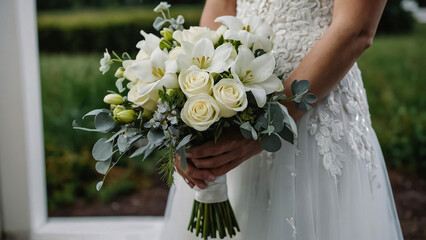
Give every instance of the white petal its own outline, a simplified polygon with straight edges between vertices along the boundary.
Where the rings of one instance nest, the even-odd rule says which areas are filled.
[[[165,67],[166,73],[174,73],[178,72],[178,69],[177,60],[167,60],[165,63]]]
[[[131,69],[132,72],[136,77],[137,78],[144,82],[153,82],[159,80],[153,76],[152,71],[152,66],[150,61],[148,60],[142,60],[144,61],[140,61],[132,65],[130,69]]]
[[[167,53],[163,52],[159,47],[152,52],[151,57],[151,63],[153,67],[164,69],[165,67],[165,62],[168,58],[168,57]]]
[[[240,41],[245,45],[249,47],[257,40],[257,37],[253,34],[244,30],[241,30],[237,33],[239,34]]]
[[[212,72],[219,73],[228,70],[233,62],[227,61],[231,55],[233,49],[233,45],[229,43],[225,43],[216,49],[210,66],[207,70]]]
[[[236,40],[240,40],[239,30],[236,30],[230,29],[226,31],[223,36],[225,38],[223,39]]]
[[[282,83],[280,79],[275,75],[271,75],[267,80],[256,84],[257,85],[261,87],[265,90],[266,94],[269,94],[275,92],[284,90],[283,84]]]
[[[192,65],[192,59],[190,55],[182,54],[180,55],[179,55],[176,62],[177,62],[178,70],[182,71],[188,68]]]
[[[260,108],[264,106],[266,102],[266,94],[265,90],[261,87],[256,85],[244,85],[246,90],[247,91],[251,91],[255,99],[257,104]]]
[[[213,45],[212,41],[206,38],[204,38],[202,39],[196,43],[192,51],[192,57],[202,59],[202,57],[208,58],[212,59],[215,53],[214,45]]]
[[[245,71],[250,63],[255,59],[253,52],[248,48],[245,46],[240,46],[236,61],[231,70],[233,72],[233,76],[235,76],[235,72],[238,76],[239,75],[245,74],[242,72]]]
[[[159,84],[160,86],[158,87],[162,88],[162,86],[166,86],[165,87],[170,89],[173,88],[179,88],[178,80],[177,79],[177,75],[172,73],[166,73],[163,78],[158,82],[160,82]]]
[[[252,83],[258,83],[264,81],[271,76],[274,70],[275,66],[275,59],[273,56],[268,54],[264,54],[264,55],[258,57],[251,62],[248,67],[246,68],[251,70],[256,77],[253,79]]]
[[[215,22],[220,22],[227,26],[228,28],[233,29],[242,29],[244,25],[243,24],[240,19],[239,19],[234,16],[222,16],[215,19]]]

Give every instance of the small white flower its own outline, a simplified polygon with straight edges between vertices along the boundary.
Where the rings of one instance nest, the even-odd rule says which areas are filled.
[[[220,22],[229,28],[224,34],[224,39],[236,40],[241,41],[242,44],[248,47],[252,47],[255,42],[255,49],[261,48],[268,52],[272,49],[272,42],[270,38],[273,34],[271,27],[267,24],[263,22],[261,18],[257,16],[252,16],[252,17],[241,20],[234,16],[221,16],[216,19],[215,22]]]
[[[220,118],[220,109],[215,100],[212,96],[205,94],[200,94],[189,98],[186,102],[181,112],[181,117],[184,122],[189,126],[199,131],[204,131],[208,129],[213,123],[217,122]]]
[[[267,95],[271,93],[284,90],[281,80],[276,76],[273,73],[275,66],[275,60],[273,56],[269,54],[262,55],[256,58],[251,50],[243,45],[239,47],[239,52],[235,64],[232,66],[231,71],[233,77],[241,81],[247,91],[251,91],[257,103],[258,107],[262,107],[266,104]]]
[[[179,79],[178,79],[180,87],[183,92],[187,97],[191,97],[202,93],[211,94],[214,83],[213,77],[207,72],[202,70],[195,66],[191,66],[190,68],[182,71],[179,75]]]
[[[167,10],[172,6],[166,2],[159,2],[161,3],[154,8],[154,12],[161,13],[163,11]]]
[[[220,108],[220,115],[223,117],[230,117],[244,110],[247,106],[248,102],[244,86],[238,80],[232,79],[221,79],[213,88],[213,93],[215,100],[216,98],[217,103]]]
[[[215,49],[213,43],[210,39],[203,38],[194,45],[188,42],[182,42],[183,54],[180,54],[177,59],[177,63],[180,70],[188,69],[190,66],[194,65],[201,69],[211,72],[218,73],[228,70],[235,60],[232,58],[233,54],[234,47],[229,43],[222,44],[222,45]]]
[[[110,62],[111,58],[111,57],[107,49],[106,50],[104,53],[104,57],[100,60],[100,65],[101,65],[99,69],[102,73],[103,74],[104,74],[110,69],[111,61]]]

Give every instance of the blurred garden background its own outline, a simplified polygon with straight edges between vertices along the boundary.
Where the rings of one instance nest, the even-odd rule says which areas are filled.
[[[154,161],[147,160],[143,164],[137,159],[121,161],[109,175],[101,191],[97,193],[95,186],[102,176],[96,173],[90,149],[97,139],[93,134],[72,129],[71,124],[74,119],[78,119],[91,109],[107,107],[102,100],[108,89],[115,89],[113,71],[103,75],[99,72],[99,61],[106,47],[119,53],[126,51],[132,56],[136,55],[136,43],[143,39],[138,30],[153,32],[152,23],[157,15],[151,11],[159,1],[149,0],[37,0],[41,77],[49,216],[163,215],[168,193],[168,187],[159,180]],[[379,32],[373,45],[358,61],[364,78],[373,124],[379,138],[387,163],[405,239],[412,240],[426,239],[426,110],[426,61],[426,23],[422,23],[410,12],[401,7],[401,0],[389,0],[379,28]],[[184,15],[187,25],[198,25],[204,1],[199,0],[172,1],[172,15]],[[403,2],[407,9],[426,13],[426,0]]]

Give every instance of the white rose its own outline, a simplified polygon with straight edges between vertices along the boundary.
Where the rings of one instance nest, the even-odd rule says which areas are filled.
[[[213,43],[216,43],[219,39],[220,35],[219,37],[215,30],[213,31],[206,27],[196,27],[192,26],[187,30],[178,30],[173,33],[173,38],[179,42],[181,44],[183,40],[192,44],[196,44],[200,39],[206,38],[210,39]]]
[[[158,94],[158,90],[155,83],[148,83],[138,82],[137,84],[132,87],[128,93],[128,100],[134,104],[134,105],[142,107],[142,108],[153,112],[157,109],[157,105],[159,97]]]
[[[202,70],[195,66],[192,66],[188,69],[184,70],[179,74],[179,78],[178,80],[180,87],[187,97],[189,97],[203,93],[210,95],[211,94],[214,83],[213,77],[207,72]]]
[[[247,106],[248,102],[244,86],[238,81],[234,79],[221,79],[213,88],[213,94],[215,98],[220,109],[220,115],[223,117],[230,117],[234,115],[238,112],[243,111]]]
[[[217,122],[220,118],[219,113],[220,115],[220,109],[216,102],[214,98],[209,95],[205,94],[201,94],[189,98],[182,109],[181,113],[181,117],[184,122],[189,126],[199,131],[204,131],[208,129],[213,123]]]

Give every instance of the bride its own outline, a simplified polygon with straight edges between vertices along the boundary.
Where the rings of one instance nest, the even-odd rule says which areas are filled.
[[[177,169],[182,178],[177,177],[176,184],[170,193],[162,239],[190,240],[198,238],[186,230],[193,201],[193,187],[205,188],[205,181],[213,181],[216,177],[227,173],[229,197],[239,222],[241,229],[236,238],[246,240],[271,240],[288,239],[311,240],[384,240],[403,239],[381,150],[371,124],[366,95],[356,60],[371,45],[386,0],[207,0],[200,25],[215,29],[221,24],[213,22],[217,17],[224,15],[236,15],[241,18],[260,16],[275,32],[273,53],[276,59],[276,74],[284,76],[285,93],[291,97],[290,86],[292,80],[308,79],[311,84],[311,90],[319,99],[316,105],[309,112],[302,112],[290,105],[286,106],[298,125],[298,139],[295,145],[285,144],[278,153],[272,154],[262,151],[258,142],[245,139],[236,132],[225,133],[217,144],[210,142],[190,150],[187,154],[189,165],[184,172],[177,164]]]

